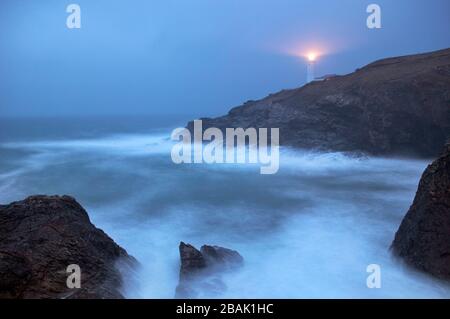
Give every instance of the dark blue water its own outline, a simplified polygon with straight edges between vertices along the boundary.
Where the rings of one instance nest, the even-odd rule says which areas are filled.
[[[0,120],[0,203],[7,203],[34,194],[68,194],[74,196],[88,211],[93,221],[140,261],[142,266],[134,281],[127,285],[125,293],[130,297],[160,298],[173,297],[178,275],[178,243],[182,240],[196,245],[215,244],[236,249],[244,256],[246,263],[241,271],[227,275],[225,281],[228,288],[221,297],[275,297],[280,298],[379,297],[450,297],[450,288],[407,269],[390,256],[388,249],[402,218],[412,201],[421,173],[429,162],[420,160],[371,158],[351,158],[339,153],[318,154],[300,150],[282,149],[279,174],[261,176],[257,165],[174,165],[169,154],[172,144],[168,138],[172,129],[185,123],[185,119],[131,117],[126,118]],[[367,264],[380,264],[382,272],[382,289],[370,289],[366,287]]]

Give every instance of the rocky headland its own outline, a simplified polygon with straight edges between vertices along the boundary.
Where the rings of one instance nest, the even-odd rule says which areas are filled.
[[[216,127],[222,130],[226,128],[280,128],[280,145],[327,151],[360,152],[375,155],[407,155],[425,157],[436,157],[450,135],[450,48],[434,52],[379,60],[346,75],[330,77],[323,81],[315,81],[299,88],[278,92],[260,100],[249,101],[240,106],[231,109],[227,115],[215,118],[202,118],[204,130],[210,127]],[[193,121],[186,126],[192,131]]]

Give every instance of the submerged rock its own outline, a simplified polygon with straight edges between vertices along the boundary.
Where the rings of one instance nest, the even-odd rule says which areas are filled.
[[[243,265],[243,257],[236,251],[222,247],[205,245],[201,247],[200,251],[191,245],[181,242],[179,246],[180,258],[181,263],[180,270],[179,283],[176,289],[175,298],[193,298],[204,295],[207,296],[222,293],[226,288],[221,277],[226,272],[235,270]]]
[[[132,257],[101,230],[97,228],[91,223],[87,213],[83,208],[74,198],[67,196],[42,196],[30,196],[22,201],[14,202],[8,205],[0,205],[0,298],[124,298],[120,292],[123,282],[123,276],[137,264],[136,260]],[[81,288],[68,288],[66,282],[69,275],[66,268],[73,263],[79,265],[81,272]]]
[[[421,178],[415,198],[413,203],[403,220],[395,236],[392,246],[394,253],[405,260],[408,264],[441,279],[450,280],[450,144],[448,144],[441,156],[428,166]]]

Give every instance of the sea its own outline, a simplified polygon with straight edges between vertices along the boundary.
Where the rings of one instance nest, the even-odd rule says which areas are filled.
[[[200,248],[204,244],[221,246],[237,250],[246,261],[241,269],[222,275],[226,288],[222,293],[204,291],[201,297],[222,298],[450,298],[450,286],[408,268],[391,254],[390,247],[396,231],[413,200],[421,174],[432,159],[391,158],[356,156],[336,152],[324,153],[282,147],[280,151],[280,169],[276,175],[260,175],[259,165],[237,164],[174,164],[171,158],[171,149],[175,142],[169,138],[173,129],[185,126],[190,116],[122,116],[89,117],[0,118],[0,204],[6,204],[34,194],[71,195],[86,209],[92,222],[104,231],[139,261],[140,266],[126,281],[122,291],[127,298],[173,298],[178,280],[180,262],[178,247],[180,240]],[[379,288],[372,288],[367,283],[371,271],[370,264],[379,266]]]

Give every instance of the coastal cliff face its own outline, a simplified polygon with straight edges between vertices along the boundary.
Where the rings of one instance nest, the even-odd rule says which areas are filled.
[[[101,230],[95,227],[90,221],[88,215],[81,205],[74,198],[67,196],[31,196],[22,201],[14,202],[8,205],[0,205],[0,298],[124,298],[120,292],[124,275],[138,264],[135,259],[129,255]],[[78,264],[81,270],[81,288],[68,289],[66,282],[69,275],[66,271],[69,264]]]
[[[250,101],[241,106],[232,109],[227,115],[216,118],[203,118],[203,127],[232,128],[264,127],[280,128],[280,143],[284,145],[310,149],[340,151],[359,151],[379,155],[392,155],[397,154],[421,156],[437,156],[450,134],[450,48],[430,53],[385,59],[370,64],[348,75],[333,77],[324,81],[312,82],[298,89],[285,90],[258,101]],[[192,129],[194,122],[190,122],[187,128]]]
[[[405,260],[409,264],[436,277],[450,281],[450,144],[447,144],[444,151],[440,157],[427,167],[421,178],[415,198],[413,203],[403,220],[395,236],[392,246],[394,253]]]

